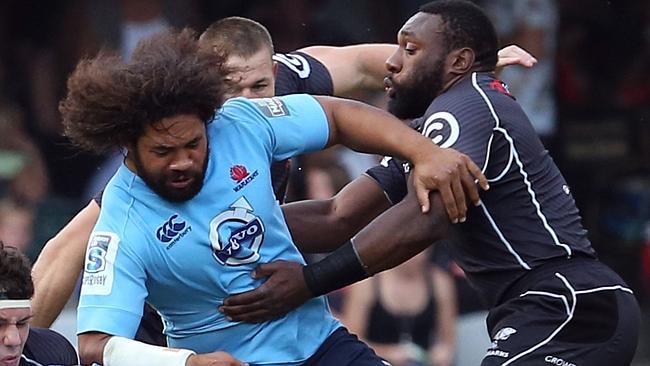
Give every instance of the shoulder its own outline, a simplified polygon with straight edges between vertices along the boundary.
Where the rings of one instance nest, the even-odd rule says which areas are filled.
[[[275,89],[276,95],[283,95],[299,93],[306,93],[316,95],[333,95],[333,82],[329,71],[325,65],[320,61],[306,52],[298,51],[293,52],[285,54],[279,53],[275,54],[273,58],[277,65],[277,69]]]
[[[72,344],[62,335],[50,329],[42,328],[30,328],[29,336],[25,345],[23,355],[29,359],[37,362],[41,364],[51,364],[72,365],[78,362],[76,352]]]

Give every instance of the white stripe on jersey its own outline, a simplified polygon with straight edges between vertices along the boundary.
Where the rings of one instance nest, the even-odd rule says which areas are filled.
[[[480,201],[480,206],[488,220],[503,244],[504,244],[510,253],[515,257],[518,262],[523,268],[527,270],[531,270],[531,268],[521,257],[514,249],[512,246],[502,233],[493,219],[489,213],[486,206]]]
[[[520,159],[514,143],[514,141],[507,131],[500,126],[500,120],[493,107],[491,102],[487,96],[477,83],[477,74],[475,71],[472,75],[472,85],[482,97],[489,109],[495,121],[495,125],[494,130],[498,131],[503,133],[510,145],[511,154],[519,167],[519,171],[522,176],[523,181],[526,186],[532,202],[536,209],[537,214],[540,218],[545,228],[552,238],[556,246],[560,246],[564,248],[568,256],[572,256],[572,250],[568,245],[560,242],[555,232],[548,222],[544,214],[542,213],[541,206],[537,200],[536,195],[528,178],[528,175],[524,168],[523,162]]]
[[[42,364],[28,358],[24,355],[21,355],[21,358],[25,360],[28,363],[35,366],[44,366]]]
[[[566,307],[567,313],[567,319],[545,339],[532,347],[518,354],[506,362],[501,365],[506,366],[520,358],[540,348],[550,342],[572,319],[575,311],[577,298],[576,297],[576,293],[573,287],[569,283],[567,279],[561,274],[556,272],[555,276],[561,280],[571,293],[572,301],[571,307]],[[537,295],[565,298],[563,300],[567,306],[568,302],[565,296],[548,293],[537,292],[536,295]]]

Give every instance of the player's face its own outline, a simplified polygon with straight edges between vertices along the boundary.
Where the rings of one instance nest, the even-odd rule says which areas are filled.
[[[205,124],[197,117],[193,115],[177,115],[172,117],[165,118],[156,123],[149,125],[134,147],[130,148],[127,163],[131,162],[137,173],[153,191],[166,200],[174,202],[181,202],[191,199],[201,190],[203,183],[208,160],[208,145]]]
[[[19,364],[23,350],[28,337],[29,329],[29,321],[32,316],[32,312],[30,308],[10,308],[0,310],[0,366],[15,366]]]
[[[443,91],[444,64],[447,53],[444,47],[440,16],[420,12],[409,19],[398,33],[398,48],[392,56],[387,60],[386,65],[388,72],[385,82],[389,99],[388,110],[399,118],[414,118],[422,116],[433,99]]]
[[[258,98],[273,97],[275,93],[275,66],[269,49],[264,48],[247,58],[235,55],[228,57],[226,66],[233,71],[227,75],[226,80],[230,86],[225,98],[241,96],[248,98]]]

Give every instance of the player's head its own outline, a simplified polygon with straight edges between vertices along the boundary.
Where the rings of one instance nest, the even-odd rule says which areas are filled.
[[[465,75],[474,71],[493,71],[496,65],[498,46],[496,33],[492,24],[486,14],[477,6],[471,2],[460,0],[440,0],[423,5],[418,12],[405,23],[398,33],[398,50],[386,61],[389,74],[386,80],[389,97],[389,111],[401,118],[414,118],[423,115],[432,100]]]
[[[158,194],[169,201],[178,202],[188,200],[198,193],[202,186],[208,158],[208,144],[205,125],[212,120],[215,110],[222,105],[225,90],[223,64],[219,57],[200,50],[194,33],[188,30],[162,33],[139,43],[129,62],[125,63],[118,57],[101,53],[93,59],[81,61],[68,80],[68,94],[60,105],[66,135],[81,148],[102,154],[117,147],[125,147],[128,152],[126,164]]]
[[[23,350],[29,334],[29,321],[33,314],[31,308],[30,303],[34,290],[31,274],[31,267],[27,258],[16,249],[11,247],[6,247],[0,240],[0,366],[15,366],[19,364]]]
[[[199,38],[200,47],[226,58],[226,64],[230,70],[226,78],[229,88],[226,97],[242,96],[250,98],[272,97],[275,93],[275,74],[277,67],[272,58],[274,52],[272,39],[268,31],[262,24],[250,19],[239,17],[228,17],[215,22],[206,29]]]

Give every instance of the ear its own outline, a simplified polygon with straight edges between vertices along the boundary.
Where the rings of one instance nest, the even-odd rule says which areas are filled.
[[[278,63],[275,61],[273,61],[273,65],[272,67],[274,79],[276,77],[278,69]]]
[[[449,54],[449,70],[451,74],[461,75],[469,72],[474,64],[475,58],[475,53],[471,48],[465,47],[455,50],[451,51]]]

